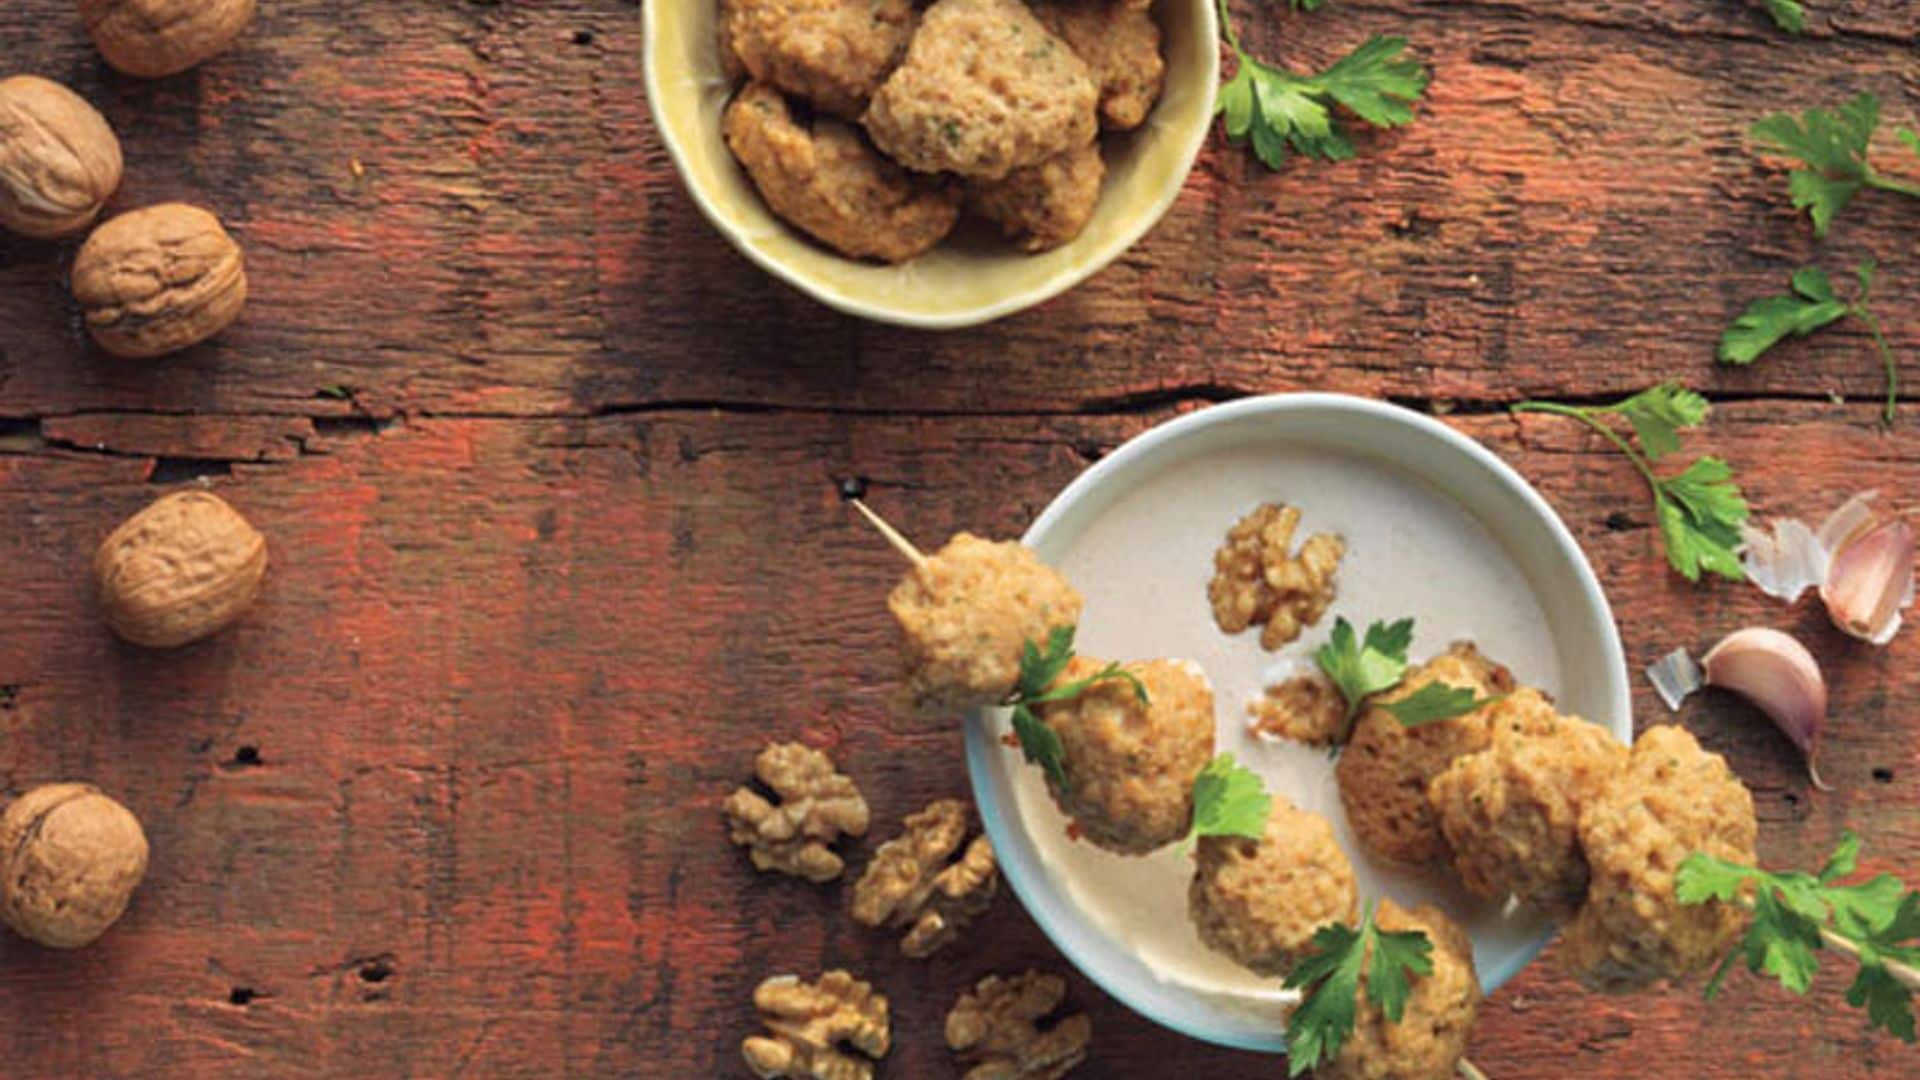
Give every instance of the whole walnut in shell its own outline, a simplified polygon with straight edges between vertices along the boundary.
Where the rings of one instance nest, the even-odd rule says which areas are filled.
[[[13,802],[0,817],[0,916],[16,933],[53,948],[81,948],[98,938],[120,917],[147,871],[148,843],[137,817],[91,784],[56,783],[32,789]]]
[[[234,509],[218,497],[205,491],[183,491],[162,498],[123,523],[103,542],[94,559],[94,572],[105,622],[124,640],[151,647],[175,647],[209,636],[235,621],[256,599],[267,564],[265,539]]]
[[[79,0],[79,9],[90,36],[109,64],[125,74],[149,78],[158,78],[180,73],[226,50],[254,17],[256,0]]]
[[[79,250],[72,274],[73,293],[82,306],[89,332],[100,347],[116,356],[148,359],[186,348],[219,334],[237,318],[248,294],[242,251],[213,214],[193,206],[171,202],[117,216],[97,229]]]
[[[55,238],[74,234],[92,223],[121,181],[123,165],[121,146],[106,120],[86,101],[58,83],[34,76],[17,76],[0,81],[0,226],[33,238]]]

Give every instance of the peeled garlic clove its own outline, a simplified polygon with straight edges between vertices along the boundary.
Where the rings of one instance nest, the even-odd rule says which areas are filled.
[[[1834,623],[1848,634],[1876,645],[1885,645],[1901,627],[1903,609],[1914,599],[1914,532],[1904,519],[1894,518],[1849,537],[1834,555],[1820,594]]]
[[[1828,709],[1828,690],[1815,658],[1795,639],[1779,631],[1765,628],[1747,628],[1730,634],[1704,656],[1703,667],[1707,684],[1736,692],[1757,706],[1803,753],[1813,785],[1823,790],[1831,790],[1816,771],[1816,756]]]

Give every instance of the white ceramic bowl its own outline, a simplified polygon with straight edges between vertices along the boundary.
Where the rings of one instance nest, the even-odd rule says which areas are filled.
[[[1078,643],[1083,654],[1103,659],[1186,658],[1200,662],[1216,688],[1216,742],[1262,774],[1270,789],[1328,817],[1357,868],[1362,896],[1441,904],[1469,929],[1483,985],[1492,991],[1521,969],[1551,937],[1552,927],[1537,916],[1475,900],[1458,888],[1372,865],[1347,828],[1326,752],[1257,738],[1246,731],[1246,706],[1263,685],[1305,665],[1339,614],[1363,628],[1370,620],[1415,616],[1414,661],[1439,652],[1456,637],[1471,637],[1524,682],[1550,691],[1562,707],[1631,740],[1630,693],[1623,652],[1606,599],[1573,537],[1540,496],[1486,448],[1430,418],[1392,405],[1337,395],[1301,394],[1243,400],[1175,419],[1129,442],[1067,486],[1024,537],[1087,596]],[[1193,1037],[1242,1048],[1282,1051],[1286,994],[1206,950],[1193,933],[1184,907],[1191,862],[1172,846],[1143,859],[1127,859],[1066,839],[1066,826],[1035,769],[1002,743],[1007,719],[998,711],[967,722],[967,758],[978,807],[1012,889],[1062,952],[1096,983],[1141,1014]],[[1263,653],[1254,632],[1229,638],[1214,627],[1205,593],[1214,548],[1238,516],[1264,500],[1288,501],[1303,509],[1302,531],[1339,530],[1349,543],[1331,613],[1280,654]],[[1155,970],[1200,972],[1205,977],[1169,979]]]
[[[772,216],[730,153],[721,134],[721,115],[733,89],[721,70],[715,26],[716,0],[649,0],[643,5],[646,88],[656,127],[697,205],[723,236],[760,267],[832,308],[876,321],[930,329],[958,328],[991,321],[1057,296],[1099,271],[1139,240],[1172,206],[1210,130],[1219,74],[1218,25],[1212,0],[1159,0],[1155,10],[1165,33],[1167,91],[1141,130],[1104,139],[1109,172],[1095,216],[1076,241],[1050,252],[1030,256],[989,238],[958,238],[903,266],[879,266],[846,259],[813,243]]]

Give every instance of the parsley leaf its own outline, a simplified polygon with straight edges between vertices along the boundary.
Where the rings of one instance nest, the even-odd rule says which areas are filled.
[[[1405,727],[1412,727],[1459,717],[1502,700],[1503,695],[1482,699],[1470,688],[1452,686],[1436,680],[1422,685],[1408,696],[1381,706]]]
[[[1064,747],[1058,735],[1040,719],[1033,706],[1075,698],[1096,684],[1111,681],[1128,681],[1142,705],[1150,704],[1147,691],[1138,677],[1114,661],[1087,678],[1055,685],[1074,657],[1075,626],[1067,625],[1052,628],[1044,648],[1029,640],[1023,647],[1016,687],[1001,704],[1012,709],[1011,724],[1027,762],[1039,764],[1051,784],[1065,784]]]
[[[1356,151],[1332,111],[1337,104],[1374,127],[1391,128],[1412,122],[1411,103],[1422,95],[1430,78],[1416,61],[1402,57],[1406,39],[1376,35],[1316,75],[1302,76],[1262,62],[1245,51],[1237,36],[1226,0],[1219,0],[1219,13],[1225,38],[1238,60],[1235,74],[1220,90],[1216,106],[1230,142],[1250,144],[1256,156],[1271,169],[1280,169],[1291,151],[1312,158],[1335,161],[1351,158]],[[1320,6],[1321,0],[1295,0],[1295,7],[1311,11]]]
[[[1796,35],[1804,32],[1805,11],[1803,5],[1797,0],[1765,0],[1768,13],[1779,28]]]
[[[1881,356],[1886,375],[1885,422],[1893,422],[1898,397],[1898,368],[1890,347],[1869,304],[1877,265],[1870,258],[1854,269],[1860,288],[1857,298],[1850,302],[1839,300],[1825,271],[1817,267],[1800,268],[1791,276],[1791,293],[1769,296],[1753,302],[1722,335],[1718,352],[1720,362],[1746,365],[1789,335],[1799,337],[1851,315],[1866,325]]]
[[[1702,423],[1709,409],[1704,398],[1669,382],[1609,405],[1580,406],[1548,401],[1525,401],[1510,407],[1513,413],[1544,413],[1576,419],[1603,436],[1628,457],[1650,488],[1657,520],[1670,566],[1695,583],[1706,570],[1737,581],[1745,577],[1735,551],[1740,542],[1739,530],[1750,511],[1726,461],[1710,456],[1698,458],[1677,475],[1664,478],[1653,471],[1653,462],[1679,448],[1679,431]],[[1605,419],[1613,415],[1625,416],[1640,440],[1638,449]]]
[[[1357,640],[1353,627],[1344,617],[1338,617],[1328,642],[1315,653],[1316,663],[1341,692],[1347,704],[1347,720],[1351,723],[1366,698],[1398,684],[1407,669],[1407,652],[1412,640],[1413,620],[1409,618],[1390,623],[1376,622],[1370,625],[1363,640]]]
[[[1187,844],[1202,836],[1235,836],[1258,840],[1263,838],[1272,800],[1258,775],[1236,762],[1232,754],[1223,752],[1215,757],[1196,777],[1193,788],[1193,816]]]
[[[1696,851],[1681,864],[1675,879],[1676,898],[1686,906],[1715,901],[1748,906],[1754,914],[1747,930],[1707,987],[1707,997],[1713,998],[1732,959],[1741,958],[1750,971],[1771,975],[1792,992],[1806,994],[1818,969],[1820,952],[1829,945],[1854,954],[1861,967],[1845,996],[1850,1005],[1866,1008],[1869,1026],[1881,1028],[1910,1043],[1916,1040],[1911,988],[1920,977],[1920,896],[1887,873],[1850,886],[1834,883],[1857,872],[1860,841],[1849,830],[1817,876],[1801,872],[1774,872],[1743,866]]]
[[[1285,979],[1285,987],[1304,990],[1306,994],[1288,1022],[1289,1077],[1297,1077],[1334,1057],[1355,1025],[1360,980],[1365,977],[1367,998],[1393,1023],[1403,1017],[1412,977],[1432,973],[1432,941],[1421,931],[1383,931],[1378,928],[1371,904],[1357,929],[1336,923],[1319,927],[1312,940],[1312,951],[1295,966]]]
[[[1879,122],[1880,102],[1875,95],[1863,92],[1834,109],[1811,108],[1797,115],[1785,112],[1769,115],[1753,125],[1750,135],[1765,146],[1801,163],[1789,173],[1789,190],[1795,209],[1808,209],[1816,237],[1825,237],[1834,217],[1863,188],[1876,188],[1920,198],[1920,183],[1887,177],[1877,172],[1868,160],[1869,146]]]
[[[1319,10],[1326,0],[1289,0],[1290,10],[1311,12]]]

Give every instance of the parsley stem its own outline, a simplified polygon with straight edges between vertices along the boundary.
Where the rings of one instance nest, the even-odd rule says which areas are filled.
[[[1886,372],[1886,396],[1884,412],[1885,421],[1890,427],[1894,422],[1898,396],[1898,368],[1894,355],[1877,319],[1864,304],[1855,304],[1851,310],[1866,326],[1882,357]]]
[[[1657,499],[1665,499],[1661,483],[1649,464],[1638,451],[1610,426],[1600,421],[1594,414],[1598,410],[1546,401],[1524,401],[1509,407],[1512,413],[1538,412],[1564,416],[1578,420],[1602,435],[1626,455],[1643,477]]]
[[[1920,198],[1920,183],[1891,178],[1870,169],[1863,178],[1866,185],[1883,190]]]
[[[1229,0],[1217,0],[1217,4],[1222,33],[1227,43],[1238,56],[1243,54],[1230,11]]]

